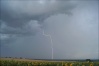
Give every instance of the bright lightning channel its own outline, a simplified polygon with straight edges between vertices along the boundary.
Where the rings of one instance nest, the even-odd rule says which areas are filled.
[[[51,41],[51,42],[52,47],[51,45],[52,52],[52,60],[53,58],[53,43],[51,35],[47,35],[44,33],[44,29],[43,31],[43,35],[49,37]]]

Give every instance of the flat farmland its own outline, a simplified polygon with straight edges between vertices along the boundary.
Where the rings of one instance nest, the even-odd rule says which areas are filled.
[[[81,62],[79,61],[80,62],[76,61],[55,61],[41,60],[37,60],[25,59],[11,58],[0,58],[0,66],[99,66],[99,61],[90,62],[86,61]]]

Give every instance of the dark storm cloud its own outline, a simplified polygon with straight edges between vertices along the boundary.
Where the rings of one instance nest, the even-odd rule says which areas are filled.
[[[13,32],[15,33],[20,32],[20,30],[22,31],[21,27],[22,28],[24,28],[24,25],[27,25],[31,20],[35,20],[39,21],[36,23],[40,24],[42,23],[44,19],[45,19],[51,15],[59,13],[65,13],[69,14],[70,12],[69,10],[73,9],[75,7],[75,3],[74,3],[70,1],[61,1],[59,0],[54,2],[54,0],[52,1],[53,0],[48,0],[46,1],[44,0],[44,2],[43,1],[41,2],[40,0],[36,1],[35,0],[33,1],[29,0],[31,1],[24,1],[20,0],[22,1],[17,0],[13,1],[11,0],[7,0],[9,1],[5,0],[5,1],[1,0],[1,9],[0,7],[1,11],[1,16],[0,20],[4,21],[7,26],[12,28],[12,31],[11,29],[7,30],[9,29],[4,30],[6,31],[6,34],[8,30],[8,33]],[[16,30],[13,30],[14,29]],[[18,30],[19,28],[19,31]]]
[[[24,0],[19,1],[21,0],[1,0],[0,3],[1,3],[0,12],[1,10],[0,14],[1,12],[0,23],[1,27],[0,28],[1,29],[0,32],[0,38],[2,46],[6,46],[6,43],[8,47],[10,44],[12,45],[11,43],[15,42],[16,39],[16,42],[18,37],[20,38],[26,36],[34,35],[41,30],[41,27],[43,27],[43,22],[44,20],[52,15],[60,13],[64,13],[69,15],[71,14],[70,10],[74,8],[76,3],[71,1],[67,1],[63,0],[64,1],[58,0],[35,0],[31,1],[33,0],[26,1],[28,0],[22,1]],[[18,41],[20,42],[19,39]]]
[[[1,31],[0,29],[0,34],[4,34],[6,36],[6,34],[14,36],[12,35],[16,36],[13,38],[16,38],[20,36],[27,36],[34,35],[41,30],[43,26],[43,22],[44,20],[52,15],[60,13],[64,13],[69,15],[71,14],[70,10],[74,8],[76,3],[71,1],[66,1],[62,0],[64,1],[57,0],[59,1],[50,0],[46,0],[45,2],[45,0],[41,2],[41,0],[35,1],[36,0],[31,1],[31,0],[30,1],[26,1],[26,0],[25,1],[21,0],[22,1],[16,0],[14,1],[10,0],[6,1],[8,0],[2,0],[0,1],[1,3],[1,8],[0,6],[1,12],[0,22],[1,28],[0,26]],[[2,43],[4,42],[5,43],[9,41],[10,43],[10,39],[12,40],[10,37],[6,37],[4,38],[7,40],[3,40]],[[5,38],[10,38],[8,39]]]
[[[17,27],[17,28],[6,25],[6,23],[1,21],[1,28],[0,33],[3,34],[12,34],[13,35],[14,34],[19,35],[17,34],[22,35],[31,35],[35,34],[36,31],[39,30],[39,24],[38,26],[37,21],[31,20],[28,24],[24,25],[24,27],[19,28],[21,27]]]
[[[53,45],[54,53],[54,59],[76,59],[81,58],[79,59],[92,58],[97,58],[98,51],[97,53],[98,45],[98,36],[97,38],[98,32],[98,5],[97,7],[98,3],[97,1],[89,1],[65,0],[30,0],[26,1],[20,0],[12,0],[6,1],[8,0],[2,0],[0,10],[1,8],[0,27],[0,37],[2,48],[2,56],[16,56],[20,57],[20,56],[24,57],[28,57],[42,59],[47,58],[45,59],[50,59],[51,57],[51,44],[50,39],[48,36],[44,36],[42,32],[42,28],[45,32],[45,34],[47,34],[51,36],[53,41],[54,47]]]

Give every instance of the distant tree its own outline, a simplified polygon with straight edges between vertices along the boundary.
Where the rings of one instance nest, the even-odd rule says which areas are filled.
[[[22,59],[22,57],[19,58]]]
[[[86,59],[87,62],[91,62],[91,60],[90,59]]]
[[[4,57],[7,58],[9,57]]]
[[[9,58],[11,58],[10,56]]]
[[[17,59],[17,57],[14,58]]]

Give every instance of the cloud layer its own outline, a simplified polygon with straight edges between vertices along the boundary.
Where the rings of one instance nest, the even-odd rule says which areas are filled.
[[[5,0],[1,0],[1,8],[0,6],[1,11],[0,24],[1,25],[0,29],[0,34],[1,46],[2,46],[1,50],[2,56],[11,56],[15,57],[17,55],[18,57],[22,56],[22,57],[41,58],[51,58],[51,46],[49,37],[43,36],[42,34],[42,30],[46,30],[45,31],[46,34],[50,34],[52,37],[54,45],[54,58],[57,59],[80,59],[91,58],[93,59],[98,57],[98,34],[98,10],[99,12],[98,5],[98,1],[88,1],[66,0],[35,0],[31,1],[31,0],[28,1],[24,0],[26,1],[20,0],[22,1],[17,0],[13,1],[11,0],[9,1]]]

